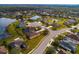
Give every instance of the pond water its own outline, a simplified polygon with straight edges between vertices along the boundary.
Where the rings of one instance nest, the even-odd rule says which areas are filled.
[[[0,34],[4,33],[7,26],[12,23],[16,21],[16,19],[4,18],[0,18]]]

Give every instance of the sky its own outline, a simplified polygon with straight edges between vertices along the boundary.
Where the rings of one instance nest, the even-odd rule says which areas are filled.
[[[0,4],[79,4],[79,0],[0,0]]]

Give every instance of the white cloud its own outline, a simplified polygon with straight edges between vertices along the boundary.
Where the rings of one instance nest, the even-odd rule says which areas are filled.
[[[79,4],[79,0],[0,0],[0,4]]]

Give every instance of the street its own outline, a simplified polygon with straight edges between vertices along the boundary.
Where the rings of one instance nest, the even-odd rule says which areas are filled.
[[[58,35],[65,32],[69,31],[71,28],[68,28],[60,30],[54,31],[49,28],[47,28],[49,32],[49,35],[43,38],[43,40],[40,45],[39,45],[37,49],[34,50],[32,54],[43,54],[47,46],[47,45],[51,40],[52,39]],[[79,28],[79,24],[75,26],[75,27]],[[74,28],[73,26],[72,28]]]
[[[48,30],[50,34],[47,36],[42,39],[44,39],[42,43],[41,41],[41,43],[37,49],[33,51],[32,55],[33,54],[43,54],[44,50],[45,50],[47,45],[50,41],[50,40],[56,36],[61,33],[66,32],[67,29],[63,29],[58,31],[53,31],[50,29],[48,29]]]

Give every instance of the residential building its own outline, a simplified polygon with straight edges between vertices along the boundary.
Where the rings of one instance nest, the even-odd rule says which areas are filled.
[[[79,44],[79,37],[77,37],[77,35],[69,33],[68,36],[67,34],[65,38],[64,36],[64,39],[60,41],[60,44],[59,45],[65,49],[70,51],[74,53],[75,53],[76,49],[76,45]]]
[[[30,20],[34,20],[41,19],[41,16],[36,15],[36,16],[31,17]]]
[[[76,20],[74,19],[70,19],[63,24],[68,25],[76,23]]]
[[[0,46],[0,54],[4,54],[8,53],[8,50],[4,47],[6,46]]]
[[[23,49],[27,48],[26,44],[21,40],[16,40],[12,42],[8,45],[12,48]]]
[[[37,32],[34,27],[29,27],[25,29],[22,31],[26,34],[26,38],[27,37],[30,39],[34,38],[40,35],[40,32]]]

